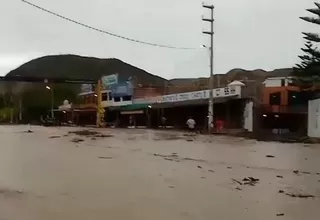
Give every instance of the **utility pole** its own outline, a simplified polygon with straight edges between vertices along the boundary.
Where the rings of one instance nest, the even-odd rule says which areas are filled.
[[[209,88],[209,94],[208,113],[208,130],[209,134],[210,134],[212,130],[213,120],[214,111],[213,104],[213,92],[214,84],[213,79],[214,81],[213,74],[213,37],[214,33],[213,31],[214,17],[213,12],[214,14],[214,6],[212,5],[207,5],[203,4],[203,8],[209,9],[211,12],[211,18],[203,18],[202,20],[211,24],[211,30],[209,31],[203,31],[203,35],[204,34],[210,35],[211,39],[210,54],[210,69]]]

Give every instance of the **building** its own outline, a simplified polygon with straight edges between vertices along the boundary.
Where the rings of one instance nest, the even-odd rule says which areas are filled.
[[[297,132],[302,132],[306,126],[307,115],[308,107],[308,102],[310,94],[309,92],[302,91],[300,87],[296,83],[296,77],[272,77],[266,79],[263,83],[261,94],[260,112],[261,128],[266,129],[278,134]]]

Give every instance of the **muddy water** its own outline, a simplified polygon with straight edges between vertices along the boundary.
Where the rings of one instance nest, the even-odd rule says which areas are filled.
[[[270,143],[226,137],[187,136],[182,133],[167,131],[160,132],[147,130],[98,130],[105,134],[113,134],[113,137],[90,137],[67,134],[72,128],[54,128],[32,127],[33,133],[22,133],[29,128],[25,126],[0,126],[0,219],[43,220],[59,219],[63,220],[76,219],[129,219],[133,220],[150,219],[211,219],[228,220],[233,219],[268,220],[277,218],[294,220],[303,219],[307,216],[311,219],[318,219],[320,203],[320,156],[320,146],[315,145]],[[260,180],[254,185],[245,184],[244,177],[253,177]],[[297,195],[312,195],[316,198],[293,198],[285,193]],[[77,143],[71,142],[75,138],[84,140]],[[278,218],[276,214],[285,214]]]

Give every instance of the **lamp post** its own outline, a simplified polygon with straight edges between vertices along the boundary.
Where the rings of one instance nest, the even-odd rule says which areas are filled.
[[[53,89],[49,86],[47,84],[46,89],[47,89],[51,91],[51,117],[54,118],[54,94]]]

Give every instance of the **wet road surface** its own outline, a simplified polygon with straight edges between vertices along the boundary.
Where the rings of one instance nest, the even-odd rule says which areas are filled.
[[[187,136],[182,132],[167,131],[102,129],[96,130],[104,134],[111,134],[106,137],[94,136],[80,136],[68,132],[80,128],[56,128],[32,127],[33,133],[23,133],[29,128],[26,126],[0,126],[0,220],[15,219],[23,220],[118,219],[145,220],[212,219],[227,220],[234,219],[259,220],[282,219],[294,220],[309,219],[318,219],[320,212],[320,145],[269,143],[230,137]],[[313,196],[313,198],[299,198],[304,196]],[[256,181],[251,181],[251,176]]]

